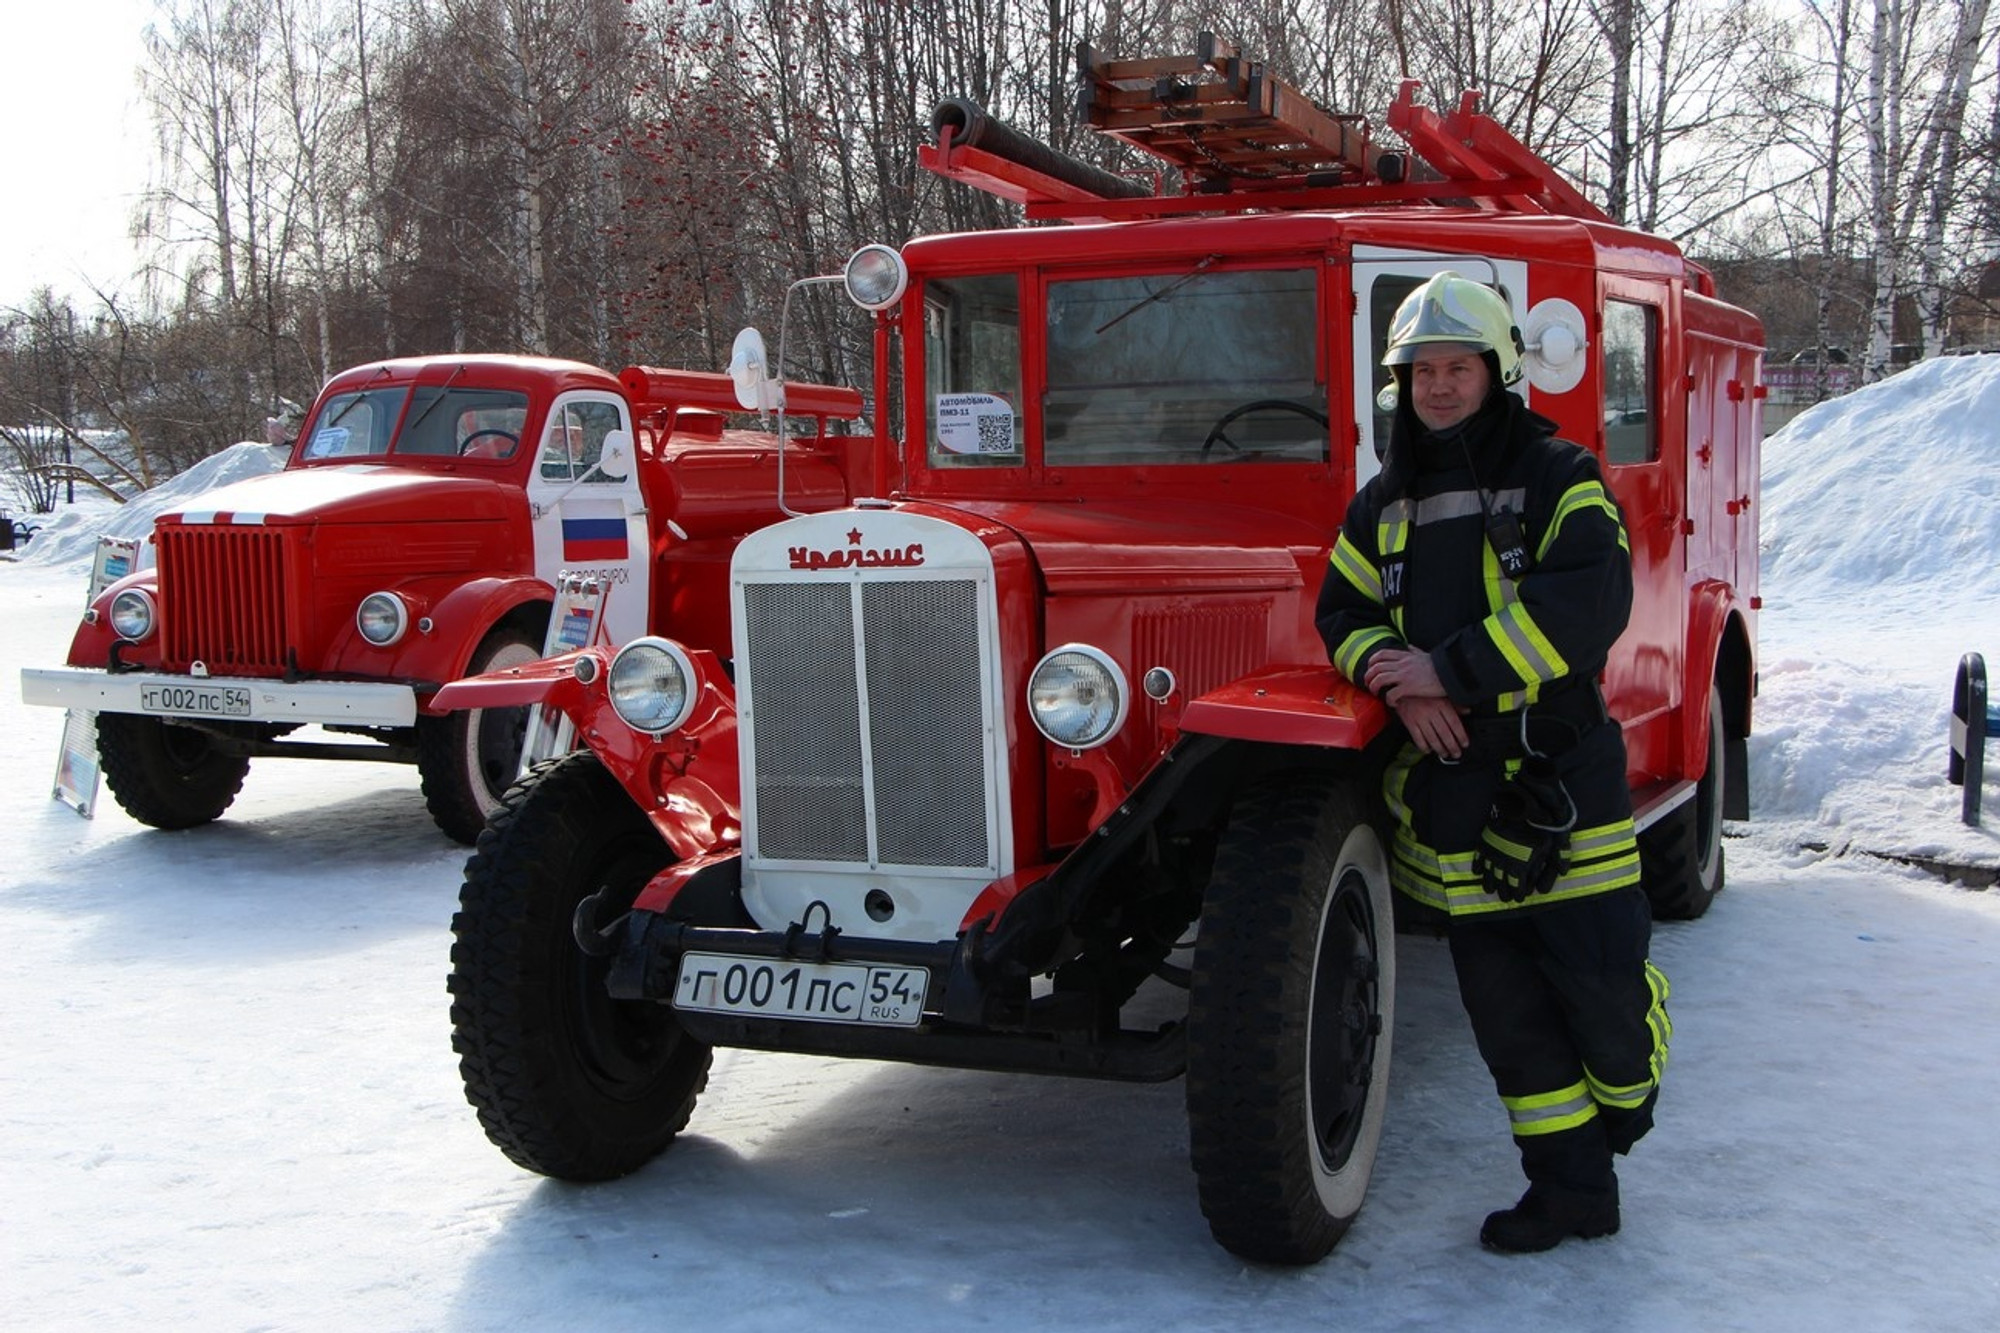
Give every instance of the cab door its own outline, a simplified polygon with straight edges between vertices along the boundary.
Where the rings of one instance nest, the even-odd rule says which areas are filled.
[[[1658,772],[1670,762],[1672,717],[1682,698],[1688,556],[1686,521],[1691,472],[1690,435],[1684,396],[1667,392],[1666,368],[1680,363],[1670,344],[1669,287],[1665,282],[1607,276],[1601,279],[1596,356],[1603,394],[1604,458],[1607,480],[1624,513],[1633,566],[1633,606],[1627,629],[1612,651],[1605,676],[1613,712],[1625,722],[1635,765]]]
[[[648,526],[631,447],[632,425],[626,404],[614,394],[583,391],[564,394],[551,407],[528,485],[537,576],[558,587],[565,573],[597,578],[607,589],[602,613],[603,639],[616,646],[645,633],[649,595]],[[621,431],[626,442],[624,476],[613,477],[601,466],[606,440]]]

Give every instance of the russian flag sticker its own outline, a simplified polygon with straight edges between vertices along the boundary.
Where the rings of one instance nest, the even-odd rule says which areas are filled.
[[[563,560],[566,564],[625,560],[628,556],[627,524],[624,518],[585,518],[563,517],[562,524]]]

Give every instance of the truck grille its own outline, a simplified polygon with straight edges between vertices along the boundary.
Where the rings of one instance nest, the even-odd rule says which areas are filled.
[[[195,660],[220,673],[275,674],[285,670],[288,638],[284,606],[284,543],[280,534],[264,527],[201,526],[161,527],[157,530],[164,664],[183,671]]]
[[[754,855],[764,859],[982,868],[994,862],[987,812],[978,586],[973,580],[752,584],[745,589],[746,671],[753,705]]]

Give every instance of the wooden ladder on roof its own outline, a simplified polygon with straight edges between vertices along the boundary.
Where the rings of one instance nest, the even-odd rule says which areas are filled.
[[[1092,129],[1130,144],[1181,169],[1193,188],[1210,190],[1350,183],[1373,179],[1367,120],[1362,116],[1329,114],[1290,84],[1268,73],[1263,61],[1245,58],[1237,47],[1208,32],[1202,32],[1193,55],[1120,60],[1105,58],[1087,44],[1079,48],[1079,115]]]
[[[1365,116],[1332,114],[1214,33],[1203,32],[1192,55],[1113,60],[1086,44],[1078,48],[1080,118],[1096,132],[1121,140],[1181,172],[1181,192],[1143,186],[1034,142],[963,99],[946,99],[932,119],[935,142],[919,145],[919,161],[929,170],[1023,204],[1030,219],[1084,221],[1131,220],[1193,214],[1433,204],[1608,222],[1607,216],[1537,154],[1479,108],[1479,94],[1467,91],[1445,116],[1416,103],[1417,80],[1404,80],[1386,113],[1386,128],[1408,145],[1408,152],[1377,147]]]

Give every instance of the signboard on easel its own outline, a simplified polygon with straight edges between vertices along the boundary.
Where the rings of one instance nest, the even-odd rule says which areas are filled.
[[[542,652],[544,658],[581,650],[604,638],[604,613],[610,585],[594,577],[564,572],[560,577]],[[530,711],[522,749],[519,773],[524,773],[536,764],[574,749],[574,724],[564,713],[536,704]]]
[[[97,750],[95,711],[71,708],[66,713],[52,795],[87,819],[93,817],[101,775]],[[108,586],[140,567],[143,549],[139,541],[102,536],[94,554],[86,602],[87,607]]]

